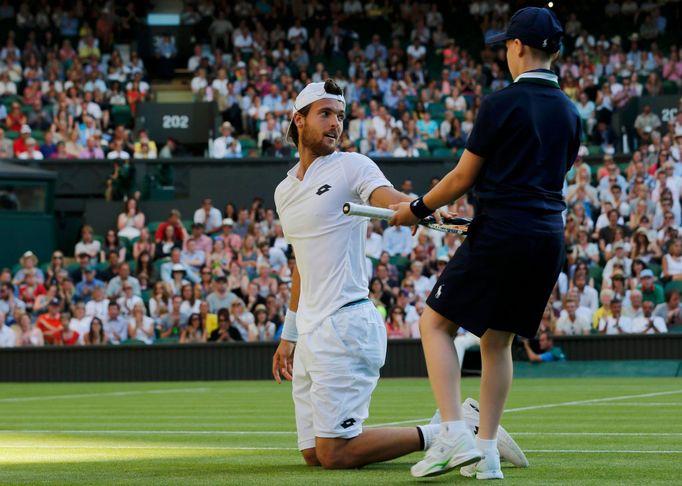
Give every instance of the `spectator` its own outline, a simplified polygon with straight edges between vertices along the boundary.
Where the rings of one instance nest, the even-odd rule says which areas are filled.
[[[33,252],[29,250],[24,253],[20,259],[19,262],[21,268],[16,272],[12,281],[15,285],[19,285],[24,281],[27,274],[31,274],[33,276],[35,283],[42,284],[45,280],[44,273],[38,266],[39,261],[37,257]]]
[[[249,324],[248,329],[248,342],[257,342],[272,341],[274,337],[276,329],[276,325],[272,322],[268,320],[268,313],[266,307],[262,304],[256,305],[253,313],[254,315],[254,322]]]
[[[160,224],[155,233],[155,241],[160,242],[163,238],[167,227],[169,226],[173,228],[176,239],[182,242],[188,237],[187,232],[181,222],[181,213],[176,209],[170,211],[168,219]]]
[[[226,276],[217,276],[215,279],[216,286],[214,291],[208,295],[206,300],[209,305],[209,311],[212,313],[217,313],[221,309],[231,309],[232,303],[239,297],[232,292],[228,291],[227,280]]]
[[[193,313],[189,318],[186,326],[182,330],[179,338],[180,343],[199,343],[206,342],[206,337],[202,328],[201,316],[197,313]]]
[[[0,312],[0,348],[14,348],[17,344],[17,335],[10,327],[6,325],[6,320],[4,312]]]
[[[22,160],[43,160],[43,155],[38,148],[39,148],[35,139],[29,137],[26,141],[26,150],[18,154],[18,158]]]
[[[100,261],[102,262],[106,261],[106,255],[111,252],[116,252],[119,256],[119,261],[125,261],[126,259],[127,248],[120,242],[118,235],[116,231],[112,229],[107,231],[104,240],[104,242],[100,251]]]
[[[171,251],[170,256],[170,260],[161,265],[160,274],[161,279],[163,282],[170,283],[173,279],[172,273],[178,271],[184,272],[184,278],[191,283],[200,283],[200,278],[197,274],[195,268],[182,260],[182,250],[178,247],[174,247]]]
[[[83,278],[76,284],[75,291],[75,296],[78,301],[87,304],[92,298],[95,288],[104,288],[106,283],[96,278],[96,267],[92,264],[88,263],[81,274]]]
[[[19,327],[19,332],[17,340],[17,347],[43,347],[45,342],[42,331],[36,326],[32,326],[30,315],[24,313],[19,316],[17,320]]]
[[[141,295],[140,285],[138,279],[134,277],[130,274],[130,265],[126,261],[120,263],[118,269],[118,275],[112,278],[109,282],[107,288],[107,296],[111,299],[115,299],[122,295],[124,284],[129,283],[131,284],[133,294],[137,296]]]
[[[243,300],[239,298],[237,298],[230,303],[230,313],[232,317],[232,326],[238,330],[240,339],[242,341],[248,341],[248,329],[255,321],[253,314],[246,309]]]
[[[98,317],[94,317],[90,324],[90,329],[88,333],[84,336],[83,340],[85,345],[105,345],[109,343],[108,337],[104,330],[103,321]]]
[[[565,356],[561,348],[554,346],[552,337],[548,332],[543,332],[538,337],[541,354],[534,353],[530,345],[529,340],[525,339],[522,341],[529,361],[533,363],[553,362],[554,361],[562,362],[566,360]]]
[[[182,249],[182,245],[181,241],[177,239],[175,230],[173,226],[167,225],[164,232],[163,239],[156,243],[155,254],[155,259],[162,259],[170,257],[174,249]]]
[[[565,304],[566,314],[559,318],[556,325],[556,335],[586,335],[590,334],[591,328],[590,322],[584,317],[576,314],[577,306],[577,302],[571,299],[568,299]]]
[[[641,283],[639,290],[642,292],[643,302],[650,301],[656,306],[664,302],[664,294],[662,286],[659,284],[654,282],[654,273],[649,269],[645,269],[640,272],[639,278]]]
[[[47,312],[37,317],[36,324],[36,328],[40,330],[42,333],[45,343],[52,345],[59,345],[63,344],[62,339],[62,334],[63,328],[59,311],[61,303],[59,299],[55,297],[49,301]]]
[[[118,303],[112,301],[108,303],[108,308],[106,320],[104,322],[104,332],[107,337],[107,341],[113,344],[121,344],[121,342],[126,341],[128,337],[128,322],[120,316],[120,309]]]
[[[219,209],[213,206],[211,198],[204,198],[201,207],[195,211],[193,218],[194,224],[202,224],[207,234],[210,235],[220,232],[222,228],[222,215]]]
[[[632,319],[631,330],[632,334],[652,334],[665,333],[668,331],[664,318],[654,315],[654,304],[650,301],[646,301],[641,308],[643,312],[641,316],[638,316]]]
[[[128,328],[128,334],[131,338],[142,342],[146,344],[153,344],[155,335],[154,328],[154,320],[146,315],[144,305],[141,301],[135,304],[132,310],[132,314],[129,319]]]
[[[635,128],[641,144],[646,144],[650,143],[654,134],[661,135],[658,131],[661,126],[661,119],[654,113],[652,111],[651,105],[647,104],[643,108],[643,112],[639,114],[635,120],[634,126]]]
[[[92,294],[92,299],[86,303],[86,316],[92,318],[98,318],[104,322],[108,314],[109,299],[106,298],[106,289],[103,287],[94,287]]]
[[[84,340],[90,329],[93,318],[86,315],[85,304],[81,302],[77,304],[73,307],[75,313],[70,318],[68,325],[69,330],[77,334],[77,342],[81,345],[85,344]]]
[[[419,153],[417,149],[413,147],[411,141],[409,137],[404,136],[400,138],[400,145],[393,152],[393,157],[419,157]]]
[[[409,328],[405,323],[405,312],[403,308],[396,306],[391,309],[391,310],[385,323],[388,339],[401,339],[410,337],[410,332]]]
[[[682,326],[682,304],[680,304],[680,295],[677,290],[671,289],[665,293],[665,302],[656,305],[654,301],[655,308],[653,315],[664,320],[668,330],[675,332],[679,330]]]
[[[123,211],[119,214],[117,222],[118,233],[117,236],[131,240],[139,238],[141,230],[145,227],[145,215],[139,210],[137,198],[130,198],[125,202]]]

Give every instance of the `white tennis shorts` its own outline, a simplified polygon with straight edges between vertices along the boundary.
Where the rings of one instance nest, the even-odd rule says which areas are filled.
[[[362,432],[362,425],[368,416],[371,395],[377,384],[380,369],[384,364],[386,352],[386,330],[383,320],[373,304],[369,301],[342,308],[326,319],[310,333],[299,335],[294,358],[293,375],[293,390],[299,449],[303,450],[315,447],[315,437],[352,439]]]

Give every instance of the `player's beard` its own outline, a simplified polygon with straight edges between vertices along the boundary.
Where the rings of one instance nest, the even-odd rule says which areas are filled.
[[[315,154],[319,156],[325,156],[335,152],[336,144],[332,146],[326,143],[325,142],[325,133],[320,133],[304,125],[301,135],[301,145],[310,149]]]

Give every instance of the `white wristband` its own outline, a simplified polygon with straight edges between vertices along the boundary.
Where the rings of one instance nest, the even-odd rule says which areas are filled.
[[[281,339],[288,341],[295,342],[297,341],[298,336],[296,324],[296,313],[289,308],[286,313],[283,329],[281,335]]]

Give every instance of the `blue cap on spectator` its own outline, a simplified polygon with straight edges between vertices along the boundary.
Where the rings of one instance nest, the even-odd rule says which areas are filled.
[[[531,7],[519,9],[512,17],[506,32],[494,35],[485,40],[487,44],[494,44],[517,38],[524,44],[551,53],[558,51],[560,47],[563,34],[563,29],[559,21],[555,15],[551,10],[545,8]]]
[[[649,269],[645,269],[640,272],[640,278],[652,278],[654,277],[654,273]]]

